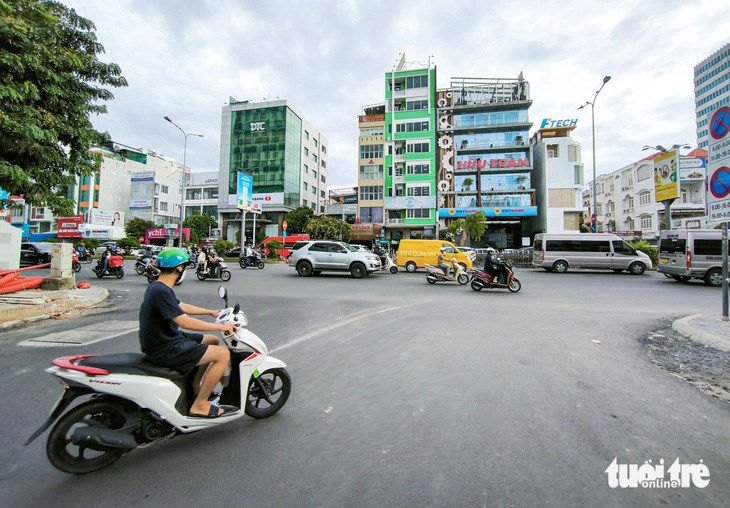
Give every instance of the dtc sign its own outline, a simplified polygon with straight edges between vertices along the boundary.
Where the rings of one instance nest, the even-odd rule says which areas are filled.
[[[265,130],[265,123],[267,122],[251,122],[250,125],[251,132],[264,132]]]

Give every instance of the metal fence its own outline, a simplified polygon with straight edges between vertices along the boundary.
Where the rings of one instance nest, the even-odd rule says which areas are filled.
[[[507,261],[515,267],[526,268],[532,267],[532,260],[533,258],[532,253],[526,252],[517,252],[515,253],[498,253],[498,257]],[[484,265],[485,254],[478,254],[475,262],[473,263],[475,267],[480,267]]]

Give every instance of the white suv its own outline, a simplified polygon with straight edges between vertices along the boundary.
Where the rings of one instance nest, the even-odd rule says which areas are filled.
[[[381,269],[380,257],[375,254],[358,250],[344,242],[325,240],[310,240],[295,243],[288,258],[288,266],[296,268],[298,274],[304,278],[313,274],[317,275],[323,271],[349,271],[353,278],[361,278]]]

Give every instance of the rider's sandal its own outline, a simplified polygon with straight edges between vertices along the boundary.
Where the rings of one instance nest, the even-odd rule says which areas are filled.
[[[207,415],[198,413],[189,412],[188,415],[189,417],[198,418],[203,418],[212,419],[231,415],[238,411],[238,408],[231,406],[223,405],[225,406],[219,406],[211,404],[209,411]],[[223,413],[218,413],[219,409],[223,409]]]

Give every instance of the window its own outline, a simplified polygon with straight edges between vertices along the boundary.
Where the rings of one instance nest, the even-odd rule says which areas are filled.
[[[406,173],[410,175],[424,175],[429,174],[429,163],[418,163],[416,164],[408,164]]]
[[[411,143],[407,144],[407,148],[406,149],[407,153],[422,153],[429,152],[429,142],[417,142],[415,143]]]
[[[325,160],[321,160],[320,163],[320,165],[324,168],[326,168],[326,162]]]
[[[708,256],[722,256],[722,244],[721,240],[701,239],[695,239],[694,244],[695,255]]]
[[[309,139],[309,132],[305,130],[305,139]]]
[[[43,219],[45,215],[45,208],[43,207],[33,207],[32,209],[31,218],[34,219]]]
[[[307,165],[305,163],[304,166],[304,170],[305,174],[309,174],[309,169]]]
[[[311,187],[311,192],[316,195],[317,191],[317,188],[314,186]]]
[[[633,196],[630,196],[627,201],[627,209],[629,210],[633,210],[634,208],[634,200]]]
[[[406,209],[406,218],[413,219],[426,219],[430,218],[430,209]]]
[[[422,75],[420,76],[414,76],[406,78],[406,87],[407,89],[428,87],[428,75]]]
[[[168,186],[164,185],[161,185],[161,193],[167,194],[169,190]]]
[[[186,200],[198,200],[202,199],[202,189],[198,188],[193,188],[191,189],[186,189]]]
[[[377,145],[360,145],[360,159],[368,159],[383,158],[383,144]]]
[[[383,164],[379,165],[360,165],[360,179],[383,179]]]
[[[568,145],[568,161],[571,162],[575,162],[580,161],[580,149],[579,145]]]
[[[304,190],[308,190],[308,184],[307,182],[303,182],[303,186]]]
[[[317,173],[316,171],[312,171],[313,178],[316,179],[317,177]]]
[[[321,149],[323,153],[327,153],[326,147],[327,146],[323,145],[322,144]]]
[[[547,154],[548,158],[555,158],[559,157],[559,145],[557,144],[550,144],[552,145],[547,145]]]
[[[312,156],[315,163],[319,160],[318,159],[317,155],[313,154],[313,156]]]
[[[574,168],[574,184],[579,185],[583,184],[582,173],[581,169],[582,169],[581,165],[575,165]]]
[[[166,202],[161,202],[160,201],[159,206],[160,211],[167,211],[168,209],[168,203]]]
[[[651,204],[651,193],[647,191],[648,192],[643,192],[639,194],[639,199],[640,205],[646,205]]]
[[[316,148],[318,146],[318,142],[317,139],[313,139],[313,143]]]
[[[418,186],[408,186],[406,190],[407,196],[430,196],[430,185],[420,185]]]
[[[218,198],[218,187],[213,187],[209,188],[204,188],[203,191],[203,195],[204,199],[214,199]]]
[[[207,215],[213,217],[214,219],[217,218],[218,211],[218,207],[216,206],[211,205],[207,205],[202,207],[202,213],[203,215]]]
[[[305,199],[302,200],[303,206],[307,207],[308,205],[307,200]]]
[[[414,101],[407,101],[406,104],[406,111],[421,110],[428,109],[428,100],[418,100]]]
[[[641,228],[644,229],[651,229],[652,227],[652,217],[650,216],[643,216],[645,217],[641,217]]]
[[[309,156],[309,149],[305,147],[304,150],[304,152],[305,156]]]
[[[626,242],[617,240],[612,241],[613,249],[616,254],[623,255],[635,255],[636,253],[634,249],[629,245]]]
[[[320,190],[320,194],[321,198],[325,198],[325,194],[324,190]]]
[[[396,124],[396,132],[402,133],[403,132],[414,132],[429,131],[429,121],[419,121],[417,122],[412,122]]]
[[[383,186],[361,186],[360,189],[360,200],[383,200]]]
[[[637,181],[642,181],[651,178],[652,174],[651,168],[647,165],[643,165],[637,169]]]

